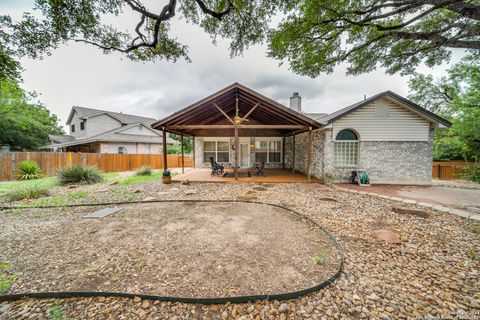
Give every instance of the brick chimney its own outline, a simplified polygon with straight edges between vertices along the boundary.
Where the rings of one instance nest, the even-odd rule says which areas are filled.
[[[301,102],[301,98],[298,93],[299,92],[294,92],[292,97],[290,97],[290,108],[298,112],[302,112]]]

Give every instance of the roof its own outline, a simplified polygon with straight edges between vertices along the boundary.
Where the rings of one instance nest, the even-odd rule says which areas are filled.
[[[153,143],[163,143],[162,133],[160,131],[152,129],[147,125],[143,123],[136,123],[124,126],[87,138],[74,140],[61,143],[52,144],[45,147],[54,148],[65,147],[95,142],[118,142]],[[149,130],[156,133],[158,136],[137,135],[131,134],[122,134],[121,132],[130,128],[137,126],[138,125],[142,125]],[[179,142],[167,136],[167,144],[175,144]]]
[[[321,122],[320,120],[325,117],[329,115],[326,113],[306,113],[304,114],[311,118],[317,121]]]
[[[152,128],[163,129],[170,132],[194,136],[234,136],[234,126],[231,122],[236,116],[249,119],[240,123],[237,127],[241,136],[285,135],[294,131],[301,132],[322,127],[320,123],[302,113],[297,112],[247,87],[236,82],[174,113],[167,117],[152,124]]]
[[[48,135],[51,141],[59,143],[67,142],[75,140],[76,139],[72,136],[68,135],[56,135],[50,134]]]
[[[338,119],[343,117],[352,112],[366,105],[367,105],[380,98],[389,97],[395,99],[403,104],[433,121],[441,124],[447,127],[451,127],[451,122],[418,105],[411,101],[391,91],[385,91],[358,102],[347,107],[341,109],[322,118],[317,120],[324,126],[328,125]]]
[[[145,123],[149,125],[155,122],[157,119],[146,117],[133,115],[116,112],[109,111],[84,107],[74,106],[71,111],[67,120],[66,125],[70,124],[75,110],[78,114],[79,118],[84,119],[102,114],[107,114],[116,119],[123,124]]]

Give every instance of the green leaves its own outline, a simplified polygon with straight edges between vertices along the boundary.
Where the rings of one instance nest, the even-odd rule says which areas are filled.
[[[434,154],[435,160],[451,160],[460,159],[470,161],[480,161],[480,61],[473,57],[467,57],[450,68],[447,75],[436,80],[430,75],[415,74],[409,83],[411,93],[408,97],[434,112],[438,113],[454,122],[450,130],[440,129],[436,131]]]
[[[12,150],[35,150],[49,142],[48,134],[63,134],[63,129],[57,124],[58,120],[56,116],[51,114],[42,104],[30,102],[32,96],[23,91],[16,83],[10,80],[0,80],[0,145],[9,145]]]

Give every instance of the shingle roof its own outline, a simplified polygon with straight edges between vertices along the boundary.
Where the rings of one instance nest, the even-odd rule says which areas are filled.
[[[71,111],[75,110],[80,118],[87,118],[95,115],[102,114],[108,114],[122,123],[125,124],[144,123],[149,125],[155,122],[157,119],[146,117],[133,115],[116,112],[109,111],[84,107],[74,106]],[[67,120],[67,124],[69,124],[71,120],[72,112]]]
[[[320,122],[325,126],[338,119],[364,106],[369,104],[378,99],[383,97],[388,96],[402,103],[429,118],[448,127],[451,127],[451,122],[443,118],[403,97],[391,91],[385,91],[358,102],[347,107],[341,109],[316,120]]]
[[[147,128],[153,131],[159,135],[157,136],[138,135],[130,134],[122,134],[121,132],[135,126],[142,124],[143,123],[136,123],[124,126],[87,138],[74,140],[56,144],[52,144],[45,147],[56,148],[82,144],[100,141],[111,142],[125,142],[148,143],[163,143],[162,132],[157,130],[152,129],[147,125],[143,124]],[[178,143],[176,140],[167,137],[167,144],[173,144]]]
[[[50,134],[48,135],[51,141],[62,143],[67,142],[75,140],[76,139],[72,136],[68,135],[56,135]]]

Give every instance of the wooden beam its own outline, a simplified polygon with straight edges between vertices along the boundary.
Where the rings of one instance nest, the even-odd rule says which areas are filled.
[[[294,134],[292,137],[292,174],[296,173],[295,172],[295,139],[296,141],[295,136]]]
[[[195,170],[196,165],[195,156],[195,138],[193,135],[192,140],[192,166]]]
[[[258,102],[255,106],[250,109],[247,113],[247,114],[240,120],[245,121],[250,114],[259,106],[260,102]]]
[[[212,104],[228,119],[234,126],[235,124],[235,123],[221,108],[215,103]]]
[[[309,183],[311,180],[311,172],[312,154],[312,132],[311,127],[310,130],[308,132],[307,151],[307,179]]]
[[[184,174],[184,137],[185,136],[181,135],[181,155],[182,159],[181,157],[182,174]]]
[[[235,126],[235,144],[234,142],[235,148],[234,152],[235,162],[235,166],[234,170],[235,176],[235,180],[238,180],[238,165],[239,143],[238,126]]]
[[[163,160],[164,164],[163,165],[164,171],[167,171],[168,168],[167,163],[167,144],[166,135],[167,133],[164,127],[163,130]]]
[[[234,125],[173,125],[166,128],[169,129],[174,129],[172,130],[179,129],[187,130],[204,129],[233,129],[237,128],[242,129],[302,129],[307,130],[308,128],[307,126],[299,125],[243,125],[241,124],[236,126]]]

